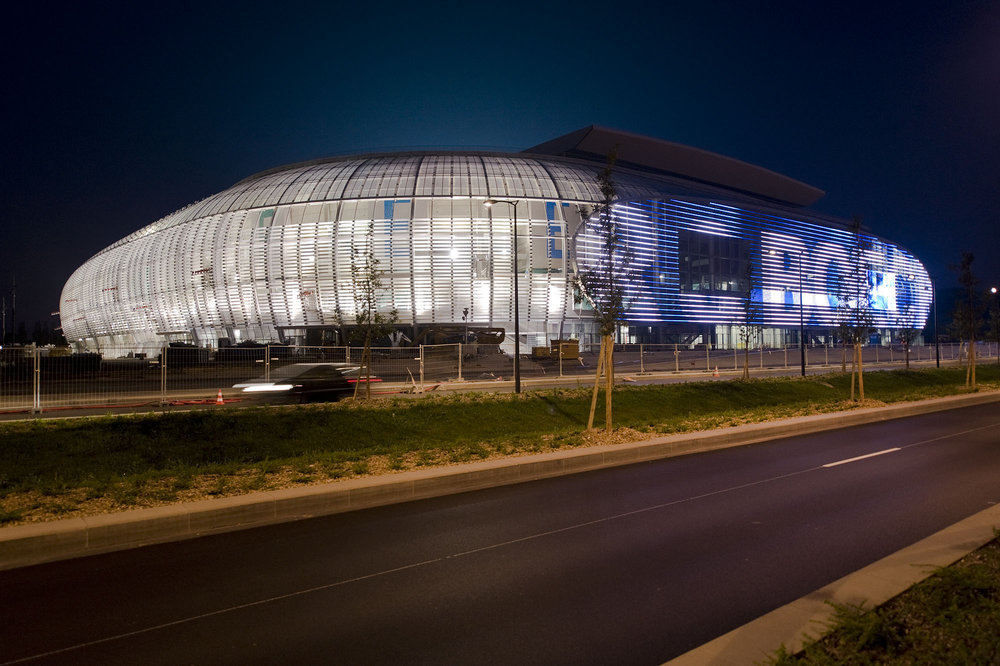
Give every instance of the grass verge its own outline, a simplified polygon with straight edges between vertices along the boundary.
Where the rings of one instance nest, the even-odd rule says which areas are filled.
[[[858,407],[848,400],[850,375],[832,374],[801,379],[784,378],[616,388],[614,434],[584,431],[591,397],[588,389],[539,391],[519,395],[472,393],[299,407],[235,408],[175,413],[0,424],[0,526],[251,492],[360,476],[603,443],[634,441],[652,435],[701,430]],[[964,393],[964,370],[952,369],[866,373],[867,406]],[[983,365],[977,370],[982,388],[1000,388],[1000,367]]]
[[[800,653],[790,654],[781,648],[768,663],[774,666],[825,666],[830,665],[995,664],[1000,663],[1000,543],[995,539],[950,567],[938,569],[933,575],[877,608],[871,609],[847,605],[834,605],[834,615],[827,632],[821,639],[809,641]]]

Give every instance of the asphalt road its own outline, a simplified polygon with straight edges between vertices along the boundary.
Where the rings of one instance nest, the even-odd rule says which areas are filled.
[[[990,404],[731,449],[21,569],[0,572],[0,663],[189,664],[307,663],[659,663],[799,597],[1000,500],[1000,409]]]

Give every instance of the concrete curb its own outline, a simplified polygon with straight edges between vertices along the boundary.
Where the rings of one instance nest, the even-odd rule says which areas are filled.
[[[1000,505],[995,505],[910,546],[717,638],[668,662],[669,666],[748,666],[765,661],[783,645],[791,654],[803,649],[806,635],[815,638],[821,636],[833,615],[833,610],[829,603],[864,605],[868,608],[880,605],[931,575],[937,568],[949,566],[994,538],[994,527],[1000,524]]]
[[[281,522],[452,494],[698,452],[738,446],[779,438],[985,403],[1000,401],[1000,390],[880,407],[788,419],[696,433],[666,436],[629,444],[600,446],[408,472],[368,478],[108,514],[2,528],[0,532],[0,570]]]

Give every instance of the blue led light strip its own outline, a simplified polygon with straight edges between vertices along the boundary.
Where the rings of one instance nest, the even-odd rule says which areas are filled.
[[[631,323],[677,323],[738,324],[743,320],[747,279],[737,267],[752,264],[753,299],[760,301],[764,327],[790,327],[799,325],[800,306],[806,327],[838,327],[852,293],[867,296],[875,328],[923,328],[932,303],[931,281],[923,265],[905,249],[870,234],[859,234],[805,220],[788,218],[727,204],[672,199],[622,203],[614,207],[632,260],[626,295]],[[576,256],[582,271],[595,264],[601,249],[589,226],[577,237]],[[683,282],[680,275],[692,261],[700,262],[703,274],[713,276],[706,284]],[[681,248],[682,238],[707,250],[701,253]]]

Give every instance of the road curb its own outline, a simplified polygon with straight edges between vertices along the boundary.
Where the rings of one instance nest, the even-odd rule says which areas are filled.
[[[751,444],[779,438],[905,417],[912,415],[1000,401],[1000,390],[893,405],[802,417],[695,433],[665,436],[634,443],[599,446],[437,468],[409,471],[388,475],[101,515],[0,528],[0,570],[264,525],[453,494],[699,452]]]
[[[871,608],[884,603],[931,575],[938,568],[949,566],[993,539],[995,526],[1000,525],[1000,505],[995,505],[930,536],[713,640],[668,662],[668,666],[750,666],[764,662],[775,654],[782,644],[792,654],[803,648],[807,636],[815,638],[823,634],[833,616],[831,603],[861,605]]]

